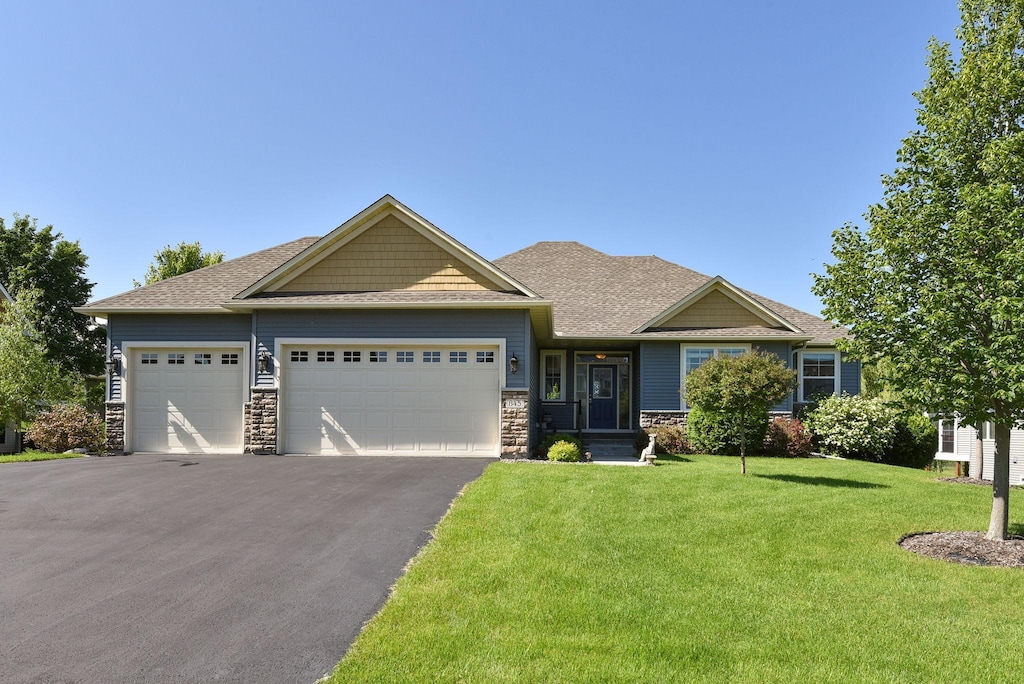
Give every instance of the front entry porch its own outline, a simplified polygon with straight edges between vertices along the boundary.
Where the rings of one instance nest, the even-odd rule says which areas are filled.
[[[578,409],[578,427],[585,432],[632,431],[632,354],[627,352],[588,352],[574,354],[575,378],[575,399]]]

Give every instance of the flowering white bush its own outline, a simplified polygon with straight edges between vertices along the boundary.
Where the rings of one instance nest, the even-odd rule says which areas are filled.
[[[829,454],[880,461],[896,435],[898,417],[897,413],[877,399],[869,399],[859,395],[844,395],[824,398],[807,417],[808,427],[818,438],[822,450]]]

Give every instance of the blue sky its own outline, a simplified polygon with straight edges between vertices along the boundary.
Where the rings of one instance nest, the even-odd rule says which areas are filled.
[[[881,196],[880,175],[892,171],[900,141],[915,125],[915,92],[925,84],[927,39],[953,40],[959,17],[954,1],[926,0],[667,2],[190,2],[63,2],[8,0],[0,6],[5,55],[0,65],[5,104],[0,109],[0,217],[29,213],[81,243],[98,299],[130,288],[162,246],[191,240],[234,257],[299,237],[325,234],[387,192],[489,260],[545,239],[576,240],[613,255],[654,254],[816,314],[821,306],[810,292],[811,276],[830,258],[831,230],[860,217]]]

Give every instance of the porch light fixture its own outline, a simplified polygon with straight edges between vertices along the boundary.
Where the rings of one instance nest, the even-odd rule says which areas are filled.
[[[105,361],[106,370],[109,377],[113,377],[118,371],[118,358],[111,354]]]
[[[603,360],[606,358],[606,354],[600,353],[599,353],[595,355],[598,360]]]
[[[270,353],[266,349],[262,349],[258,352],[257,359],[257,371],[261,374],[265,374],[269,372]]]
[[[514,353],[509,360],[509,369],[511,374],[515,375],[518,370],[518,366],[519,362],[517,358]]]

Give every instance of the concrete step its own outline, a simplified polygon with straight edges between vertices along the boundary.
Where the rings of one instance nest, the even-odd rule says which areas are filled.
[[[593,457],[607,457],[626,458],[635,456],[638,453],[634,447],[632,439],[596,439],[583,441],[584,450],[591,453]]]

